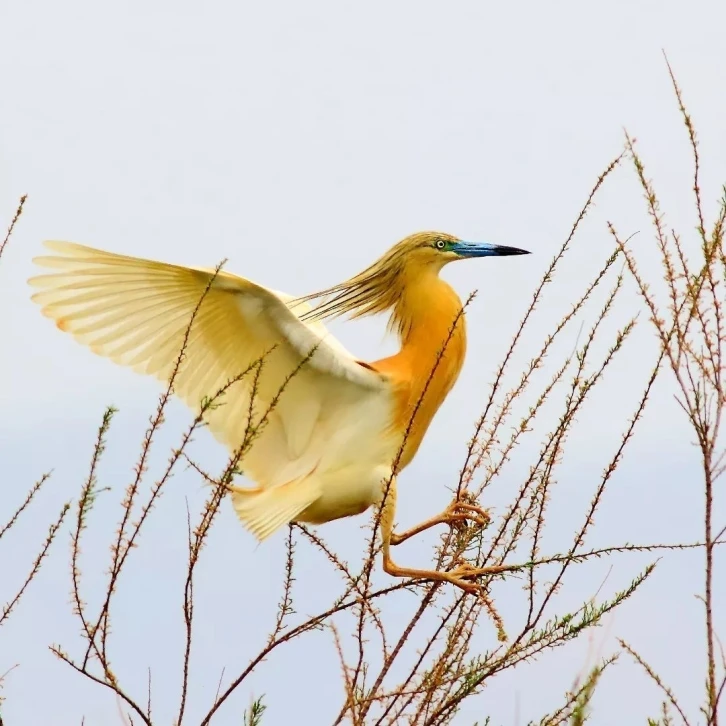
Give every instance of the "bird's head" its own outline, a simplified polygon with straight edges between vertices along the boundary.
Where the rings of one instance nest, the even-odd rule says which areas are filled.
[[[432,272],[436,275],[445,264],[460,259],[530,254],[529,252],[518,248],[485,243],[466,242],[449,234],[438,232],[419,232],[406,237],[391,248],[378,260],[365,270],[349,280],[322,291],[300,298],[300,301],[322,300],[313,310],[303,315],[303,319],[320,319],[341,314],[348,314],[355,317],[381,312],[396,306],[407,284],[416,279],[424,279]]]
[[[514,247],[485,243],[468,242],[446,233],[431,231],[412,234],[397,244],[389,253],[392,257],[398,257],[407,267],[432,266],[438,271],[447,263],[458,260],[480,257],[496,257],[529,254],[527,250]]]

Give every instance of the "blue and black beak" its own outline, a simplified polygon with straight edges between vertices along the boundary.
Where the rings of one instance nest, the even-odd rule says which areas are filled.
[[[485,243],[475,243],[458,241],[451,244],[450,250],[463,258],[472,257],[507,256],[516,255],[531,254],[526,250],[514,247]]]

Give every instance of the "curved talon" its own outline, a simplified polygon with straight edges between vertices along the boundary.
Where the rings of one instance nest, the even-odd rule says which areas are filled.
[[[480,583],[471,579],[492,575],[491,568],[477,568],[466,562],[463,562],[454,569],[446,573],[452,577],[448,581],[453,584],[470,593],[484,593],[484,586]]]
[[[485,590],[482,584],[472,579],[475,578],[493,575],[492,568],[476,568],[467,563],[462,563],[452,570],[423,570],[398,567],[388,558],[384,557],[384,570],[391,575],[402,577],[420,578],[431,581],[446,582],[458,587],[466,592],[474,594],[483,594]]]
[[[484,591],[484,586],[478,582],[473,581],[469,578],[481,577],[493,574],[486,569],[474,567],[468,563],[463,562],[454,569],[442,574],[447,574],[446,580],[450,583],[470,593],[479,594]]]
[[[442,513],[400,534],[390,533],[390,544],[394,546],[400,544],[415,535],[438,524],[447,524],[451,526],[459,526],[468,522],[483,529],[490,523],[491,518],[487,510],[468,501],[464,501],[460,498],[450,503]],[[462,496],[466,497],[466,492]]]
[[[471,577],[482,576],[488,572],[485,569],[477,568],[466,562],[462,562],[453,572],[457,574],[460,577],[464,578]]]
[[[442,516],[442,522],[447,523],[460,529],[468,524],[484,528],[490,523],[491,519],[488,511],[478,506],[459,499],[452,502],[447,508]]]
[[[483,528],[489,524],[490,520],[475,514],[463,512],[465,513],[456,512],[448,515],[446,518],[445,522],[450,524],[459,523],[464,523],[468,522]]]
[[[447,509],[451,515],[469,519],[485,527],[491,520],[488,510],[474,504],[459,499],[451,503]]]

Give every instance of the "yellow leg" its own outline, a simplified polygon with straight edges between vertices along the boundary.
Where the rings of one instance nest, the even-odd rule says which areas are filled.
[[[396,482],[395,477],[392,481],[382,508],[380,521],[382,540],[383,568],[385,572],[393,576],[402,577],[418,578],[436,581],[448,582],[459,587],[467,592],[476,593],[483,593],[482,586],[471,580],[478,577],[497,574],[512,569],[507,566],[495,566],[484,568],[476,568],[467,564],[461,565],[450,571],[430,570],[423,570],[400,567],[393,562],[390,555],[390,547],[393,537],[393,527],[396,504]]]
[[[394,546],[402,543],[417,534],[439,524],[448,524],[452,525],[466,521],[470,521],[481,527],[488,525],[490,521],[489,513],[484,509],[471,503],[457,499],[450,504],[442,513],[425,521],[401,534],[391,533],[390,544]]]

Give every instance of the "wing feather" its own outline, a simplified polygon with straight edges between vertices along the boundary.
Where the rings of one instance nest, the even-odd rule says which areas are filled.
[[[264,413],[292,372],[299,368],[270,418],[268,426],[281,428],[287,448],[287,463],[302,455],[317,419],[330,410],[381,392],[388,384],[386,377],[361,365],[318,322],[306,323],[298,318],[311,307],[307,304],[292,304],[292,298],[226,272],[185,267],[105,252],[69,242],[51,241],[44,244],[55,254],[36,257],[35,263],[52,271],[30,279],[30,283],[37,291],[31,297],[57,326],[100,355],[166,382],[173,373],[188,330],[186,352],[174,383],[175,393],[197,412],[204,398],[212,396],[264,356],[256,393],[256,409]],[[245,432],[252,393],[252,375],[231,385],[220,406],[206,415],[211,432],[231,449],[239,445]],[[258,470],[273,464],[256,464]],[[269,478],[259,470],[257,478]]]

